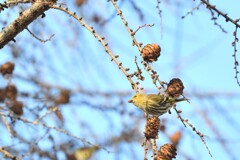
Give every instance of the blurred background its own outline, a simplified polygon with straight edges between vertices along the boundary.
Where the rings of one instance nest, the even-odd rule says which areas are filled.
[[[23,110],[19,112],[13,109],[9,101],[0,100],[0,125],[1,131],[0,146],[13,155],[23,159],[77,159],[76,154],[87,148],[91,150],[88,156],[78,159],[110,159],[114,160],[143,159],[144,151],[142,145],[144,138],[144,128],[146,120],[142,111],[127,102],[135,93],[126,77],[106,53],[97,39],[74,19],[61,11],[51,9],[45,12],[46,17],[37,19],[27,27],[32,33],[43,40],[50,39],[44,43],[36,39],[26,29],[15,38],[16,42],[10,41],[0,52],[0,65],[10,62],[16,64],[12,76],[0,76],[0,95],[8,93],[16,98]],[[177,145],[177,159],[195,160],[217,159],[232,160],[237,159],[240,146],[240,123],[238,119],[240,115],[240,89],[235,77],[234,50],[233,44],[234,38],[235,25],[224,18],[214,11],[209,9],[199,0],[192,1],[172,0],[141,2],[130,0],[117,0],[117,4],[121,10],[131,29],[135,31],[138,27],[147,24],[154,24],[154,27],[143,27],[135,35],[136,39],[144,45],[155,43],[161,45],[161,55],[156,62],[151,64],[163,82],[168,82],[173,78],[180,78],[184,85],[184,95],[190,99],[190,103],[184,102],[177,105],[178,109],[182,110],[181,116],[189,121],[197,130],[201,132],[213,156],[211,157],[198,135],[189,127],[185,127],[172,109],[172,114],[166,114],[160,117],[161,123],[157,145],[159,147],[166,143],[173,143]],[[158,93],[157,89],[141,64],[141,57],[136,46],[132,46],[132,40],[111,2],[92,0],[81,0],[67,1],[57,1],[81,17],[88,24],[93,27],[99,35],[104,36],[110,50],[115,54],[120,55],[118,59],[125,68],[130,68],[130,73],[138,70],[134,61],[135,55],[145,78],[139,85],[144,88],[144,93]],[[0,28],[7,26],[18,17],[19,13],[30,7],[30,3],[13,5],[0,13]],[[208,2],[227,15],[234,20],[238,19],[240,14],[240,1],[234,0],[230,3],[214,0]],[[151,159],[152,152],[150,148],[147,155]],[[9,111],[19,114],[13,116]],[[0,151],[0,158],[5,157]],[[235,46],[239,49],[239,43]]]

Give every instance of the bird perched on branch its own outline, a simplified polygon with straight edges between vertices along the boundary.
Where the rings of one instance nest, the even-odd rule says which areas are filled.
[[[139,108],[145,112],[152,115],[157,116],[163,115],[164,113],[168,112],[175,103],[183,101],[187,101],[189,99],[183,98],[179,98],[181,99],[174,98],[167,96],[155,94],[148,94],[136,93],[132,98],[132,99],[127,102],[132,103]]]

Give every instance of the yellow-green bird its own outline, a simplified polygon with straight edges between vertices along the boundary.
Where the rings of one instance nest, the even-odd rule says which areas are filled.
[[[154,94],[148,94],[136,93],[132,98],[132,99],[127,102],[132,103],[136,106],[141,109],[145,112],[152,115],[158,116],[162,115],[170,110],[171,108],[175,103],[188,100],[189,99],[183,98],[178,99],[162,95]]]
[[[99,146],[95,146],[91,147],[85,147],[77,149],[74,154],[75,155],[75,159],[78,160],[88,160],[92,157],[92,153],[93,155],[98,149],[99,151]]]

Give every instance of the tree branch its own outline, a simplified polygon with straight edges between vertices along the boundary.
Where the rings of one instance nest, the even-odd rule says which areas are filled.
[[[49,1],[47,2],[36,2],[29,8],[23,12],[19,14],[19,17],[15,20],[8,26],[3,29],[0,33],[0,49],[4,47],[9,41],[14,40],[14,37],[21,32],[32,22],[43,13],[51,7],[48,7],[54,3]]]

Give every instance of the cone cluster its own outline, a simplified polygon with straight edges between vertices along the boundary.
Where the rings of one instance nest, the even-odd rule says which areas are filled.
[[[17,100],[17,97],[18,91],[15,85],[14,85],[10,83],[4,88],[0,88],[0,103],[5,103],[8,108],[15,114],[19,116],[23,114],[23,104],[22,102]],[[15,64],[11,62],[7,62],[0,66],[0,73],[4,76],[12,75],[15,67]]]

